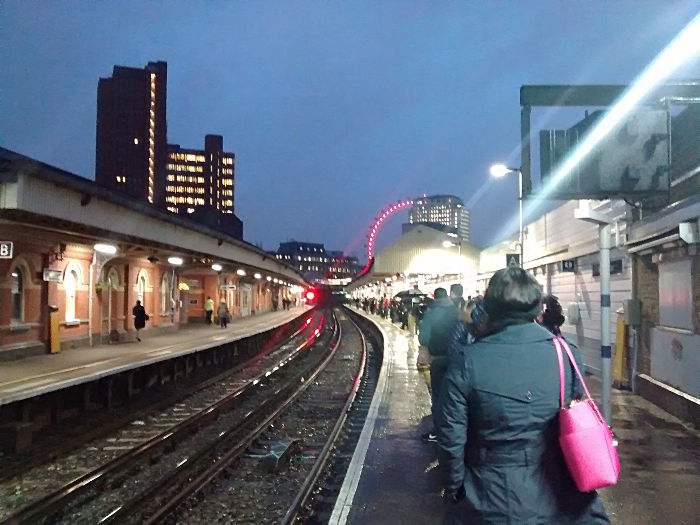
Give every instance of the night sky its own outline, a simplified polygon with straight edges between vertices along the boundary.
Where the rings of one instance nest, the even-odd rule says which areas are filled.
[[[361,254],[370,222],[386,204],[422,194],[451,193],[462,197],[472,212],[472,241],[483,246],[494,242],[503,220],[517,213],[517,183],[515,179],[489,180],[488,166],[499,159],[518,167],[520,123],[519,89],[522,84],[629,83],[700,10],[697,0],[501,1],[256,2],[56,1],[3,1],[0,5],[0,145],[91,179],[94,175],[96,96],[98,78],[111,76],[113,65],[144,67],[148,61],[168,61],[168,142],[202,149],[205,133],[223,134],[225,150],[236,152],[236,213],[244,222],[244,238],[272,250],[287,239],[326,243],[326,247]],[[573,125],[571,113],[533,112],[535,126]],[[397,238],[403,214],[379,234],[379,248]],[[685,78],[700,78],[700,66],[697,61],[680,73]]]

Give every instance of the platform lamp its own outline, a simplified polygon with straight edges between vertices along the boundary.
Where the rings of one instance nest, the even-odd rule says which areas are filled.
[[[519,194],[519,236],[520,258],[520,264],[521,268],[524,267],[523,222],[523,176],[520,168],[510,168],[501,163],[490,166],[490,174],[496,178],[500,178],[510,173],[518,172]]]

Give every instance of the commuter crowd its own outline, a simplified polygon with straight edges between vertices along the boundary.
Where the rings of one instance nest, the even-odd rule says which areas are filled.
[[[356,305],[372,313],[399,323],[413,335],[416,331],[420,345],[418,368],[425,372],[431,397],[433,429],[421,436],[424,441],[435,444],[444,490],[445,514],[443,522],[451,524],[593,524],[610,523],[597,491],[579,491],[566,464],[558,439],[558,416],[561,408],[575,405],[582,398],[584,386],[571,366],[563,366],[563,382],[554,342],[565,319],[556,296],[544,297],[539,283],[526,271],[515,265],[495,272],[483,296],[464,299],[462,285],[435,289],[431,300],[416,289],[396,298],[357,300]],[[583,370],[581,352],[569,343],[577,368]],[[563,404],[559,387],[563,383]]]

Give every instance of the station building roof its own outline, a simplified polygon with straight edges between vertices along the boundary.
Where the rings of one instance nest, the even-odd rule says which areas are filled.
[[[187,219],[113,191],[93,181],[0,147],[0,219],[96,240],[131,243],[180,254],[236,263],[276,274],[297,283],[305,282],[304,277],[293,268],[253,245],[225,233]]]

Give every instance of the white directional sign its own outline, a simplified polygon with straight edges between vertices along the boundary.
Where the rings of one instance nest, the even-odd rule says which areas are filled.
[[[0,241],[0,259],[13,259],[13,242],[9,241]]]

